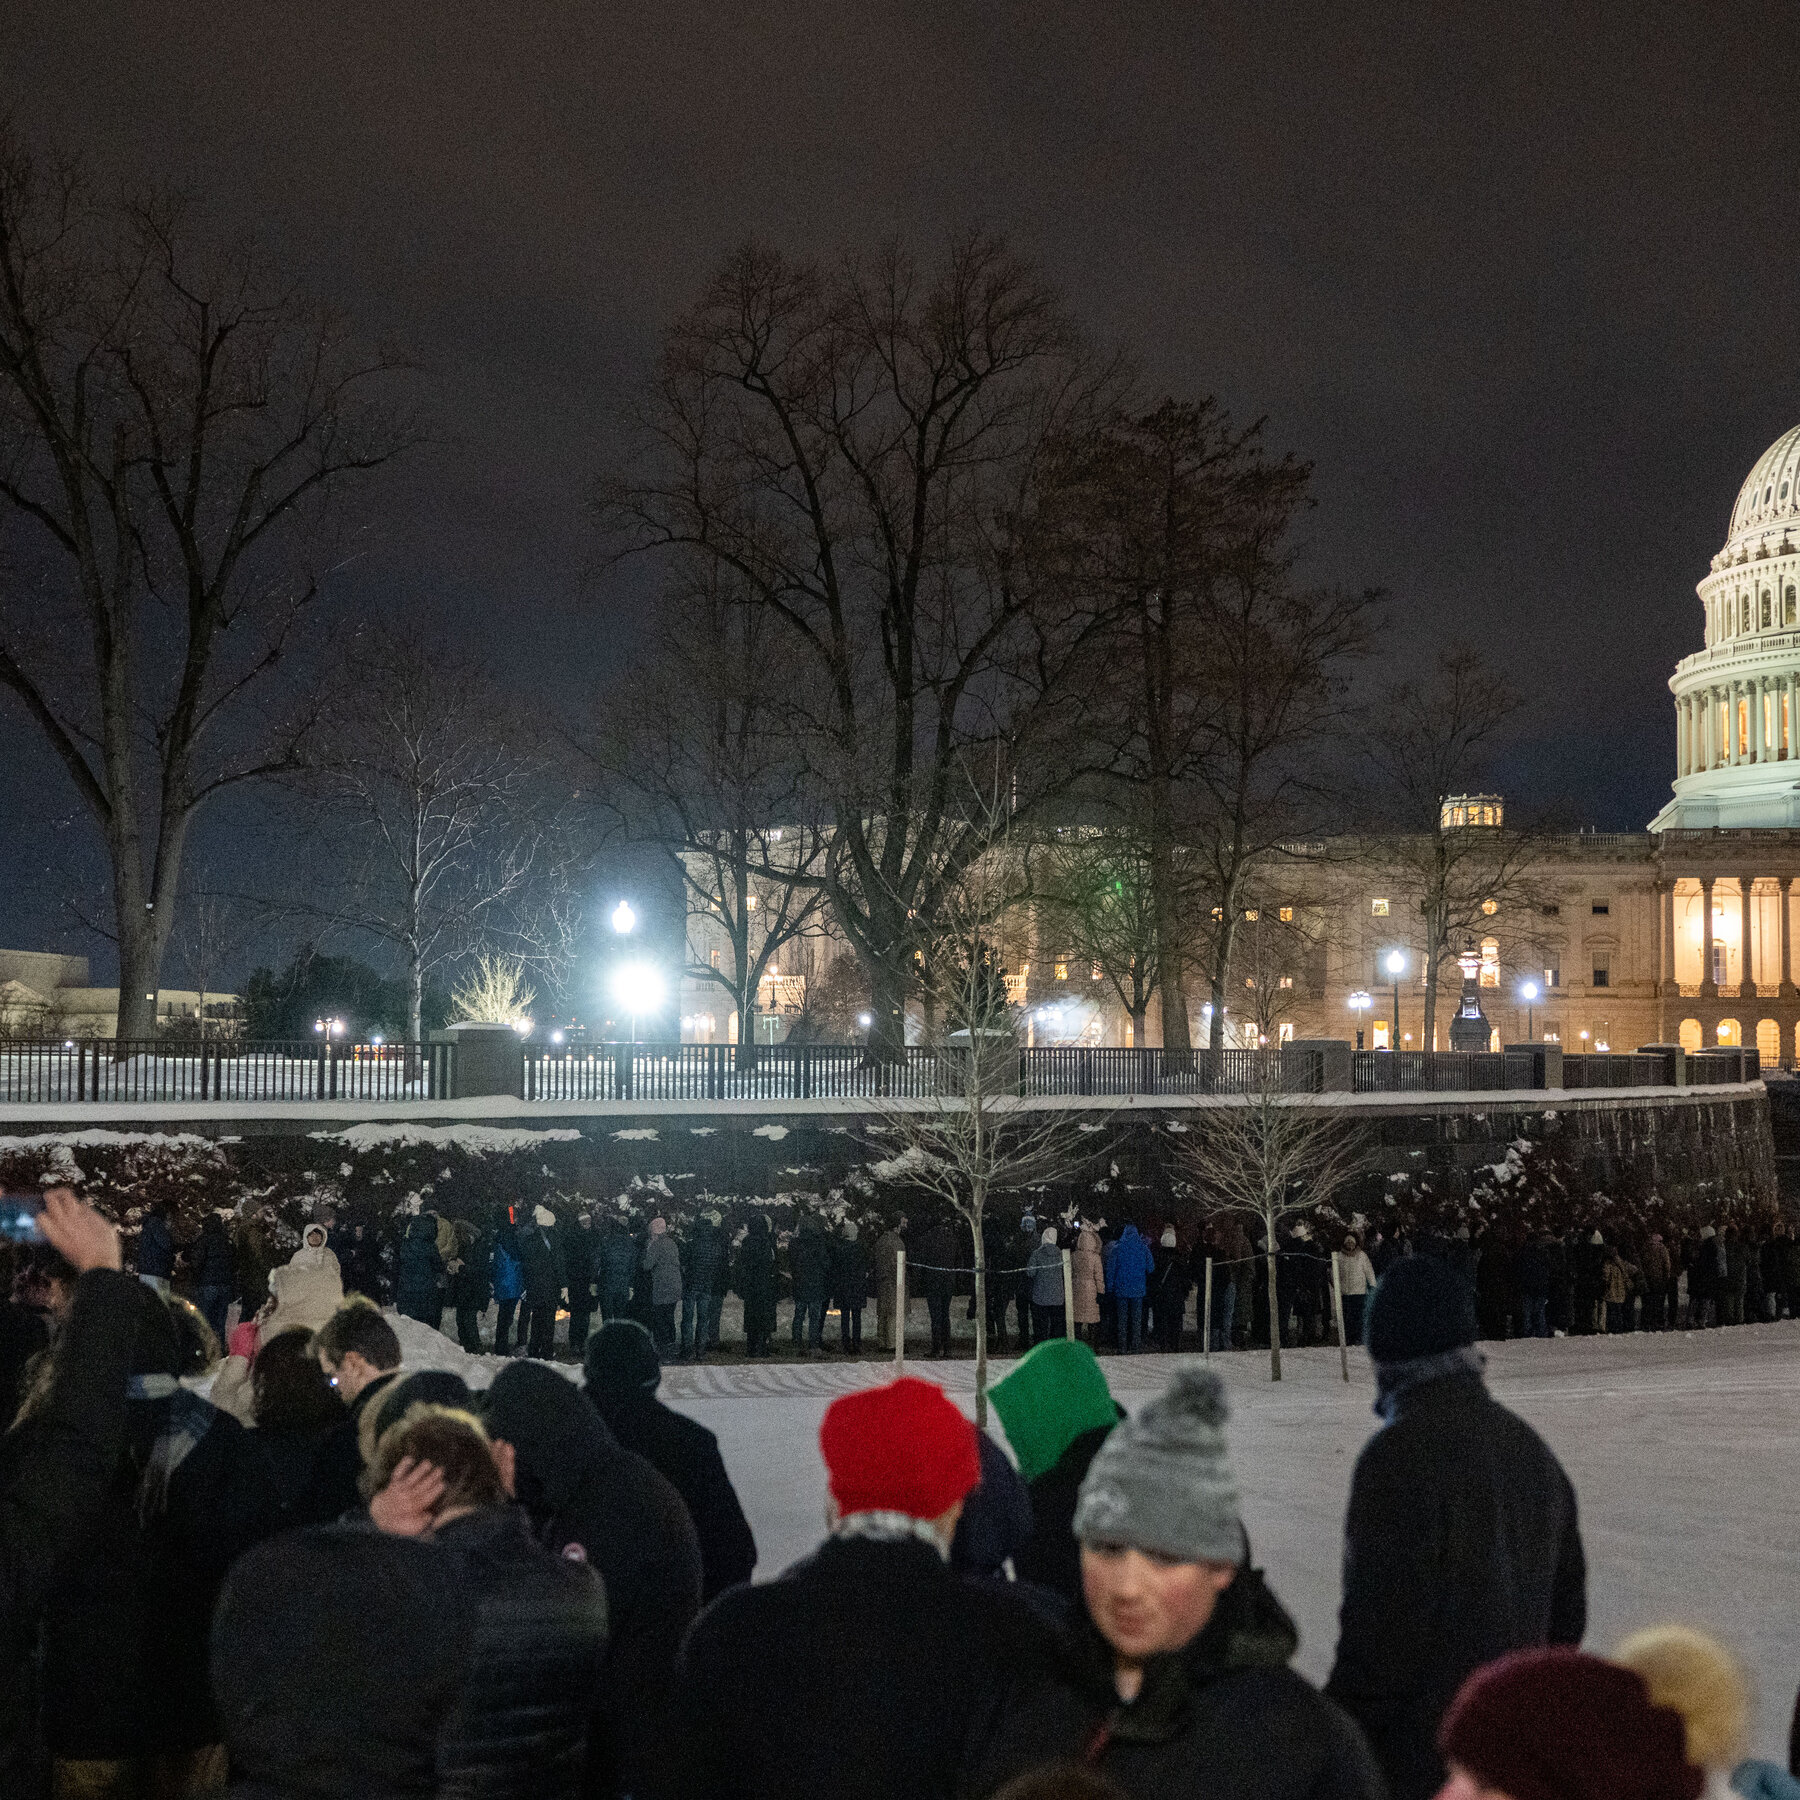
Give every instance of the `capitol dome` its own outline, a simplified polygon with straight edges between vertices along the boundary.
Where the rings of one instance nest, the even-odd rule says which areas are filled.
[[[1669,685],[1675,698],[1677,767],[1672,799],[1651,823],[1650,830],[1800,827],[1800,430],[1788,430],[1758,458],[1736,496],[1724,545],[1696,590],[1703,609],[1704,647],[1679,663]]]

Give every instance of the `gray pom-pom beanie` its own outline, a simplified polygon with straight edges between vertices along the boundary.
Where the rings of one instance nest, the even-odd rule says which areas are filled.
[[[1246,1545],[1238,1511],[1238,1493],[1227,1456],[1223,1428],[1229,1413],[1221,1381],[1200,1360],[1179,1363],[1166,1392],[1114,1428],[1098,1451],[1082,1484],[1073,1523],[1074,1534],[1081,1542],[1131,1547],[1183,1562],[1239,1563]]]

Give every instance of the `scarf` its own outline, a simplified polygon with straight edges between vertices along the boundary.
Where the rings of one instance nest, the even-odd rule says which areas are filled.
[[[901,1512],[874,1510],[856,1512],[840,1519],[831,1531],[834,1537],[859,1539],[876,1542],[897,1542],[913,1539],[929,1544],[942,1560],[948,1564],[950,1551],[930,1522]]]
[[[1386,1422],[1391,1423],[1397,1415],[1400,1401],[1407,1393],[1427,1383],[1454,1375],[1471,1374],[1480,1377],[1485,1370],[1486,1358],[1471,1344],[1445,1352],[1399,1361],[1375,1363],[1377,1394],[1373,1410]]]

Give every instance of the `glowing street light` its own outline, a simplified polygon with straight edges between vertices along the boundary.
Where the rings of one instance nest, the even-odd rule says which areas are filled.
[[[1347,1003],[1356,1018],[1356,1047],[1359,1051],[1364,1049],[1364,1018],[1373,1005],[1372,996],[1365,990],[1358,989],[1349,995]]]
[[[611,924],[614,931],[622,936],[630,934],[635,928],[638,917],[628,901],[622,899],[611,915]]]
[[[1385,967],[1393,982],[1393,1020],[1391,1046],[1397,1051],[1400,1043],[1399,1002],[1399,982],[1407,967],[1407,958],[1405,952],[1397,948],[1390,951],[1384,959]]]
[[[612,992],[631,1017],[631,1042],[635,1044],[638,1015],[656,1011],[662,1004],[665,990],[662,976],[652,965],[641,962],[623,964],[613,973]]]
[[[1519,996],[1526,1002],[1528,1011],[1528,1022],[1527,1041],[1535,1043],[1534,1009],[1535,1001],[1539,996],[1540,990],[1535,981],[1527,981],[1520,985]]]
[[[328,1038],[342,1036],[346,1028],[343,1019],[334,1017],[329,1019],[320,1019],[315,1021],[315,1033]]]

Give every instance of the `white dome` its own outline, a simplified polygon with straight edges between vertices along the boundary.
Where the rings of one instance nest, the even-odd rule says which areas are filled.
[[[1732,512],[1726,549],[1730,551],[1745,534],[1784,528],[1791,523],[1800,523],[1800,425],[1779,437],[1758,459],[1741,488]]]

